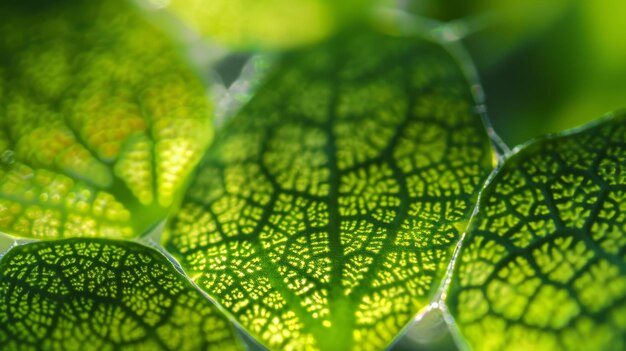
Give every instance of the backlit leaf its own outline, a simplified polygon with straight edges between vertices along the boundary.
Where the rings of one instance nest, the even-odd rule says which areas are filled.
[[[620,350],[626,346],[626,114],[620,113],[601,122],[573,132],[536,141],[522,148],[508,160],[482,195],[479,212],[461,249],[451,291],[450,306],[462,333],[475,350]]]
[[[0,168],[0,231],[17,236],[49,239],[74,236],[131,237],[142,234],[164,216],[189,172],[198,161],[211,136],[210,111],[202,86],[162,33],[149,24],[124,0],[43,2],[28,0],[1,2],[0,7]]]
[[[364,16],[376,0],[344,0],[340,1],[330,0],[219,0],[145,0],[157,5],[165,4],[169,10],[200,33],[227,45],[240,48],[251,47],[282,48],[314,42],[327,36],[347,24]]]
[[[0,260],[0,344],[3,350],[201,350],[209,349],[224,350],[239,349],[231,324],[217,308],[187,281],[164,256],[154,250],[135,243],[75,238],[61,241],[33,243],[15,247]]]
[[[180,210],[171,225],[165,244],[199,286],[227,308],[249,332],[272,349],[369,350],[387,346],[412,316],[421,310],[435,293],[460,232],[464,229],[478,190],[492,166],[491,147],[466,80],[452,56],[437,44],[424,39],[391,37],[367,32],[338,37],[330,42],[289,55],[246,107],[221,131],[202,164]]]

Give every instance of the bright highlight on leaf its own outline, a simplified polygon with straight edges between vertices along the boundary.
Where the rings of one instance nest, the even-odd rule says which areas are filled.
[[[177,350],[233,350],[238,348],[233,329],[222,313],[174,269],[163,255],[139,244],[92,239],[70,239],[62,241],[32,243],[13,248],[0,260],[0,344],[3,350]]]
[[[89,1],[60,1],[44,4],[34,0],[3,2],[0,6],[0,167],[0,231],[16,236],[46,239],[81,236],[127,238],[142,234],[163,217],[211,137],[210,112],[202,86],[161,32],[151,26],[124,0]]]
[[[245,108],[220,133],[208,153],[164,242],[167,249],[175,255],[199,286],[225,306],[252,335],[272,349],[378,350],[390,343],[404,325],[429,302],[439,284],[460,234],[473,208],[477,193],[493,164],[490,143],[474,105],[468,83],[453,58],[437,44],[423,39],[387,37],[365,31],[335,38],[331,42],[291,54]]]
[[[621,114],[575,132],[536,141],[524,147],[508,160],[482,195],[480,209],[460,252],[449,304],[463,334],[475,350],[617,350],[626,348],[626,115]]]
[[[310,43],[326,37],[342,26],[365,15],[375,0],[270,0],[171,0],[167,1],[157,0],[146,0],[158,6],[164,4],[176,15],[198,32],[227,45],[237,47],[254,47],[282,48]]]

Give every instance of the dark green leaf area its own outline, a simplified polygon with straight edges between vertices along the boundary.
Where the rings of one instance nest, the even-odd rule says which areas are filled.
[[[464,335],[475,350],[616,350],[626,348],[626,116],[622,111],[600,122],[572,132],[539,140],[524,147],[511,157],[483,193],[479,211],[460,253],[450,298],[450,307]]]
[[[186,280],[163,255],[154,250],[135,243],[108,241],[100,239],[70,239],[62,241],[34,243],[13,247],[0,262],[0,344],[3,350],[234,350],[238,347],[231,325],[218,309]]]

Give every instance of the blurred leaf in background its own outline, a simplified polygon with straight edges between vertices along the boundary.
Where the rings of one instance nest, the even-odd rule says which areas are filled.
[[[367,15],[368,11],[377,0],[344,0],[340,1],[326,0],[215,0],[147,0],[158,7],[167,8],[177,17],[201,34],[230,47],[241,49],[277,49],[315,42],[356,21]]]

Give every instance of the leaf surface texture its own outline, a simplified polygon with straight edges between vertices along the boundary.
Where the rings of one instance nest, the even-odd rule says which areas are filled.
[[[182,276],[163,255],[154,250],[135,243],[110,241],[95,239],[74,238],[65,240],[34,243],[13,247],[0,262],[0,344],[3,350],[235,350],[239,347],[232,328],[226,317]]]
[[[326,43],[290,54],[247,106],[222,130],[203,161],[178,214],[174,218],[164,244],[198,285],[229,310],[251,334],[272,349],[368,350],[384,348],[434,294],[451,257],[452,251],[473,207],[477,193],[492,166],[492,147],[475,108],[468,84],[455,61],[442,47],[425,39],[394,37],[364,31],[338,37]]]
[[[623,112],[580,130],[536,141],[522,148],[507,161],[481,196],[480,208],[460,252],[449,299],[449,305],[462,333],[475,350],[618,350],[626,346],[626,117]]]
[[[144,233],[164,216],[190,171],[199,160],[211,136],[211,112],[202,86],[165,36],[139,15],[129,3],[119,0],[91,1],[56,1],[51,3],[28,0],[23,2],[7,1],[0,4],[0,180],[0,231],[16,236],[43,239],[83,236],[118,238],[130,238]]]

